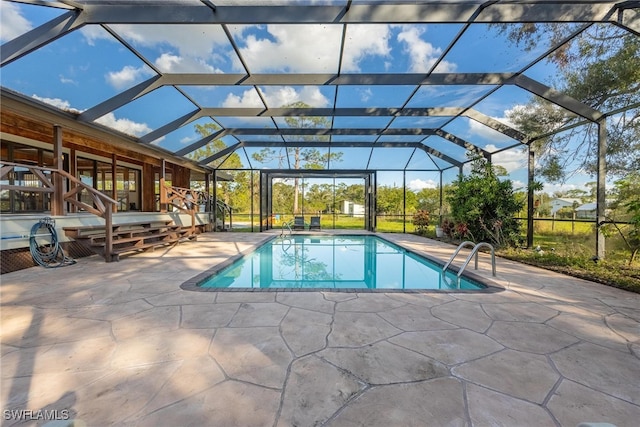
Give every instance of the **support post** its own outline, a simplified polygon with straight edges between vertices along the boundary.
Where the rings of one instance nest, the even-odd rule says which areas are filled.
[[[403,233],[406,233],[406,171],[403,171]]]
[[[443,172],[441,169],[439,172],[439,226],[442,226],[443,221]]]
[[[333,229],[335,229],[336,221],[336,180],[334,175],[333,179],[332,196],[332,201],[333,225]]]
[[[53,178],[54,192],[52,193],[51,210],[52,216],[60,216],[64,215],[64,192],[63,183],[64,183],[62,175],[58,173],[53,173],[52,180]],[[53,152],[53,168],[58,171],[63,170],[62,132],[62,127],[58,125],[54,125],[53,132],[54,130]]]
[[[534,215],[534,160],[535,154],[530,145],[528,147],[528,180],[527,203],[527,248],[533,247]]]
[[[112,161],[111,168],[112,181],[111,198],[117,201],[118,200],[117,189],[117,156],[113,152],[111,160]],[[118,206],[116,203],[112,207],[114,213],[117,212]]]
[[[605,197],[606,185],[606,161],[607,141],[606,118],[604,117],[598,121],[598,138],[597,161],[597,172],[596,211],[596,257],[599,259],[605,259],[605,238],[601,228],[605,221],[605,215],[606,201]]]
[[[113,234],[113,224],[112,217],[113,213],[107,204],[104,212],[105,226],[105,245],[104,254],[106,262],[112,262]]]
[[[69,172],[73,177],[78,177],[77,164],[77,157],[75,149],[70,149],[69,164]],[[79,211],[76,205],[69,203],[68,206],[68,211],[71,213],[75,213]],[[75,182],[70,182],[69,185],[70,186],[69,190],[73,190],[76,186]]]
[[[168,209],[167,192],[165,185],[165,171],[166,163],[163,158],[161,161],[161,168],[159,181],[160,203],[160,212],[166,213]]]
[[[205,210],[207,213],[210,209],[210,196],[209,198],[210,190],[210,173],[205,173],[205,180],[204,178],[205,186],[204,191],[206,195],[206,200],[208,201],[205,206]]]
[[[213,194],[212,198],[213,198],[212,202],[213,216],[213,231],[217,231],[218,208],[217,201],[217,172],[218,171],[214,170],[213,175]]]
[[[254,201],[255,197],[254,176],[255,174],[253,170],[251,170],[250,183],[251,190],[250,194],[251,200],[250,205],[251,203],[251,213],[250,217],[251,225],[251,232],[254,232]]]

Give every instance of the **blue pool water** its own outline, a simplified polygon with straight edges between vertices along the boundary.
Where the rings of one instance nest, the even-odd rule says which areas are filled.
[[[305,288],[400,289],[484,289],[484,286],[463,278],[459,280],[449,271],[444,279],[440,266],[428,260],[376,236],[312,236],[297,235],[271,240],[244,257],[197,285],[204,288]]]

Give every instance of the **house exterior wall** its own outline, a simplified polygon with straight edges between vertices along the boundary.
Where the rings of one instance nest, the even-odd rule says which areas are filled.
[[[59,125],[62,130],[62,149],[66,158],[64,170],[79,178],[78,159],[92,159],[106,165],[115,163],[120,167],[140,171],[137,184],[135,209],[145,212],[157,211],[155,174],[160,172],[163,162],[167,172],[171,174],[173,185],[189,189],[192,169],[202,174],[205,170],[183,158],[172,156],[137,142],[132,138],[79,122],[70,114],[50,111],[44,106],[34,105],[3,97],[0,113],[0,136],[3,146],[14,144],[36,147],[47,152],[53,152],[54,126]],[[2,150],[2,160],[11,161],[6,150]],[[69,207],[71,213],[75,211],[74,207]],[[114,194],[106,194],[114,198]]]

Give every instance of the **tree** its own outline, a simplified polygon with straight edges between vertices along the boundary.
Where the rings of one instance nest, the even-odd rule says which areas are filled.
[[[547,59],[558,67],[560,80],[553,85],[558,90],[601,112],[623,111],[607,118],[607,167],[609,176],[624,177],[631,171],[640,169],[640,110],[637,106],[640,101],[640,38],[624,29],[608,24],[597,24],[589,27],[579,36],[564,44]],[[582,170],[595,175],[598,134],[598,125],[589,123],[583,135],[577,135],[586,128],[582,127],[537,140],[532,144],[537,153],[542,175],[551,181],[561,181],[573,171]],[[543,134],[582,120],[572,116],[566,111],[538,98],[533,98],[525,107],[513,109],[508,118],[522,131],[533,136]],[[564,25],[527,23],[520,26],[500,25],[500,31],[508,36],[512,42],[530,50],[547,38],[555,45],[565,39],[575,27]]]
[[[279,214],[283,213],[290,212],[291,206],[291,201],[293,198],[293,186],[287,184],[283,182],[274,182],[272,188],[272,208],[273,212]]]
[[[307,210],[312,211],[319,211],[326,212],[331,211],[333,200],[333,186],[329,184],[313,184],[305,194]]]
[[[404,189],[400,187],[380,186],[377,191],[377,199],[376,201],[378,213],[391,214],[399,214],[403,212],[403,196]]]
[[[279,168],[283,168],[288,157],[294,159],[290,165],[292,169],[324,169],[329,161],[341,161],[342,153],[338,152],[328,152],[324,154],[315,148],[303,148],[299,146],[291,146],[293,147],[282,148],[277,151],[267,147],[258,152],[253,154],[252,158],[258,162],[263,163],[277,159]],[[304,116],[299,117],[285,117],[286,124],[291,128],[299,129],[320,128],[327,128],[331,126],[328,117]],[[312,142],[327,141],[329,137],[322,135],[303,135],[298,138],[303,142]],[[299,178],[294,177],[294,192],[293,213],[296,214],[300,211],[298,207]],[[309,108],[312,106],[300,101],[284,106],[284,108]]]
[[[365,192],[363,184],[356,184],[348,185],[344,182],[336,183],[336,202],[339,203],[346,200],[357,204],[364,205],[365,197]]]
[[[476,241],[490,242],[497,246],[514,245],[520,240],[520,223],[513,217],[523,206],[523,202],[515,196],[511,180],[500,180],[490,162],[480,156],[473,159],[471,173],[467,176],[460,175],[457,182],[450,189],[447,193],[447,198],[450,205],[453,219],[458,222],[457,230],[466,235],[460,237],[466,237]]]
[[[610,206],[612,213],[610,219],[614,220],[612,224],[608,224],[605,232],[609,235],[613,233],[612,228],[616,230],[622,238],[630,252],[629,265],[631,265],[640,249],[640,172],[636,171],[632,171],[629,176],[614,183],[614,200]],[[616,224],[615,220],[628,222],[627,225],[620,226]]]
[[[423,188],[417,192],[416,196],[418,209],[425,210],[432,214],[439,214],[440,198],[440,190],[437,188]]]
[[[219,198],[229,205],[240,211],[246,211],[250,205],[249,172],[238,170],[230,172],[233,177],[233,181],[226,181],[220,182]],[[227,147],[223,140],[215,139],[187,155],[188,158],[198,161],[208,158]],[[208,165],[217,168],[222,166],[226,169],[241,169],[243,165],[238,153],[233,153],[228,156],[215,160]],[[207,137],[219,130],[219,127],[214,123],[207,123],[203,125],[195,124],[195,131],[203,138]]]

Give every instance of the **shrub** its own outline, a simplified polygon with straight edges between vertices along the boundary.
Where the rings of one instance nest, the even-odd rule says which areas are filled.
[[[455,224],[454,222],[447,219],[445,219],[442,224],[443,233],[447,236],[447,237],[452,238],[454,237],[455,229]]]
[[[471,175],[465,177],[460,176],[457,182],[447,194],[447,198],[451,206],[451,214],[456,223],[453,233],[453,237],[464,238],[491,243],[498,247],[516,245],[520,239],[520,223],[513,217],[523,208],[523,203],[516,198],[510,180],[499,180],[493,166],[483,158],[473,159]]]
[[[418,210],[413,217],[413,223],[415,230],[418,234],[422,235],[426,234],[427,228],[429,224],[430,216],[429,212],[426,210]]]

